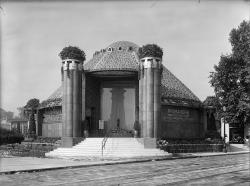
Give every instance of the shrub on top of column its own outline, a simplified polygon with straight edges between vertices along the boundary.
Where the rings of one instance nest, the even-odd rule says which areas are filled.
[[[65,147],[69,147],[73,145],[73,137],[81,137],[81,121],[82,97],[81,99],[82,91],[82,79],[81,79],[83,71],[83,63],[85,60],[85,53],[77,47],[69,46],[64,48],[59,54],[62,61],[62,66],[61,70],[62,76],[63,94],[62,107],[62,135],[62,145]]]
[[[159,120],[160,104],[160,82],[161,84],[160,74],[162,66],[162,59],[163,53],[162,49],[158,46],[154,44],[143,45],[138,51],[138,55],[140,60],[140,65],[142,70],[143,78],[143,110],[142,114],[143,120],[143,128],[144,128],[143,132],[143,136],[149,138],[156,138],[157,136],[157,128]]]

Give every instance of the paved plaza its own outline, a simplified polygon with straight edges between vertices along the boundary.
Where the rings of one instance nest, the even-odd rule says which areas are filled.
[[[22,186],[31,185],[184,185],[240,185],[249,186],[250,182],[249,170],[249,161],[250,155],[245,153],[246,154],[240,154],[217,156],[177,159],[158,161],[143,162],[123,164],[104,165],[76,168],[71,168],[47,171],[25,173],[5,174],[0,175],[0,185],[18,185]]]

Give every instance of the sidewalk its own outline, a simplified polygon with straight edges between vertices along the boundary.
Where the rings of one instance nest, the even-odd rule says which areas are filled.
[[[78,160],[56,159],[43,158],[27,157],[18,157],[0,158],[0,174],[10,174],[22,172],[26,172],[41,171],[57,169],[72,168],[82,167],[97,166],[104,165],[121,164],[154,161],[169,160],[176,159],[193,158],[202,157],[217,156],[243,154],[249,153],[249,151],[242,151],[240,152],[231,152],[225,153],[221,152],[215,153],[189,153],[175,154],[171,156],[163,157],[140,158],[132,159],[120,159],[104,160],[92,159]]]

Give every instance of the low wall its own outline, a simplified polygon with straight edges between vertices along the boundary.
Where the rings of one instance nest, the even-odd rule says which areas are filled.
[[[158,130],[159,136],[162,138],[184,139],[197,138],[202,138],[204,134],[203,125],[201,121],[202,117],[202,114],[200,110],[195,108],[190,108],[178,106],[174,106],[164,105],[162,106],[161,117],[161,124]]]
[[[167,145],[161,148],[161,149],[170,153],[185,153],[202,152],[222,152],[223,150],[223,144],[169,144]]]

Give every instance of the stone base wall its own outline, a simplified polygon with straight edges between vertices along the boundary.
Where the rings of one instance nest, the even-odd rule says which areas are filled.
[[[222,152],[223,150],[223,144],[169,144],[161,148],[162,149],[170,153],[186,153],[203,152]]]
[[[62,135],[62,111],[61,107],[56,107],[58,108],[51,108],[43,111],[43,115],[42,126],[42,136],[45,137],[61,137]]]
[[[61,137],[62,135],[62,123],[43,123],[42,130],[43,137]]]
[[[184,139],[197,138],[202,138],[204,133],[203,130],[203,124],[201,119],[202,115],[202,112],[198,109],[185,107],[175,106],[171,106],[163,105],[161,109],[161,125],[158,130],[159,130],[159,137],[162,138]]]

